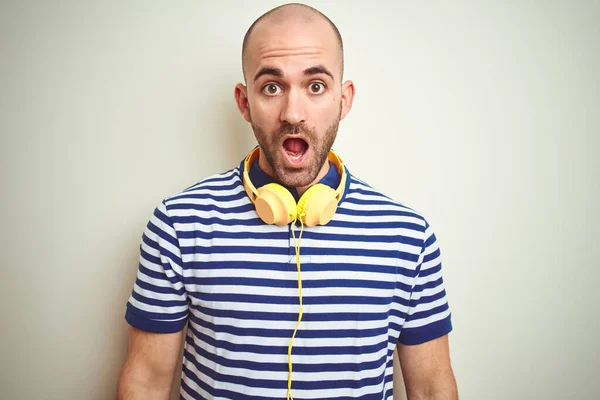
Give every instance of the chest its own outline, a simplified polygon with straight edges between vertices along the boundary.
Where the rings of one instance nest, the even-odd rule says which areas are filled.
[[[363,240],[359,234],[349,240],[348,234],[334,233],[324,227],[307,228],[300,234],[299,228],[258,225],[239,228],[234,232],[214,230],[208,234],[199,235],[187,243],[188,250],[184,256],[184,282],[191,306],[206,314],[210,318],[224,318],[267,321],[287,320],[295,322],[301,301],[306,320],[315,322],[336,320],[364,321],[385,319],[393,302],[397,281],[398,258],[394,243]]]

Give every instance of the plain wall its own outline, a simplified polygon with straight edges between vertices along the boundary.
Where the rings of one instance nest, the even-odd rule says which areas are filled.
[[[600,3],[591,1],[497,2],[311,1],[337,24],[345,40],[346,78],[354,80],[357,90],[354,108],[341,124],[335,147],[355,175],[428,217],[440,241],[454,329],[450,336],[451,354],[461,399],[599,399],[599,282],[600,124]],[[251,130],[236,110],[232,88],[241,80],[240,54],[243,35],[254,19],[280,2],[266,1],[220,1],[47,2],[16,1],[0,3],[1,258],[0,398],[7,399],[112,399],[126,350],[127,328],[123,316],[135,277],[141,233],[155,206],[165,197],[210,175],[235,167],[255,143]],[[398,372],[397,400],[404,398]]]

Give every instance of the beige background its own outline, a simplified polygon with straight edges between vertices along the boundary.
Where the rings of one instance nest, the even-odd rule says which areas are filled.
[[[451,336],[452,358],[462,399],[599,399],[599,298],[600,108],[600,3],[591,1],[421,2],[363,1],[311,2],[336,21],[345,39],[347,75],[358,87],[354,108],[343,123],[335,146],[354,174],[427,216],[441,241],[446,281],[455,329]],[[1,271],[0,397],[4,399],[113,399],[119,369],[125,356],[127,328],[123,316],[137,266],[137,254],[141,231],[159,200],[207,176],[234,167],[254,144],[252,133],[234,108],[233,87],[241,79],[240,51],[243,34],[253,20],[278,2],[211,1],[47,2],[17,1],[0,3]]]

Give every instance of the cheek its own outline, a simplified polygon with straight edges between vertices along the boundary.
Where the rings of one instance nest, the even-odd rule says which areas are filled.
[[[328,99],[320,104],[316,104],[315,111],[314,115],[316,116],[315,122],[318,126],[318,130],[322,132],[327,129],[328,129],[331,124],[338,119],[339,113],[339,100],[335,98],[331,99]]]
[[[274,101],[255,101],[250,104],[252,115],[252,120],[263,125],[273,125],[279,121],[279,108],[278,104]]]

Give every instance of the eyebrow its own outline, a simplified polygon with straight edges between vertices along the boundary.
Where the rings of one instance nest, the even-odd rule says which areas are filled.
[[[329,76],[333,81],[334,79],[333,74],[322,65],[318,65],[305,69],[303,72],[304,76],[309,76],[319,74],[325,74]],[[283,77],[283,73],[281,69],[272,67],[262,67],[255,76],[254,79],[255,83],[262,75],[270,75],[275,76],[281,78]]]
[[[283,74],[281,70],[277,68],[271,67],[264,67],[255,75],[254,79],[255,83],[261,76],[266,75],[272,75],[278,77],[283,77]]]
[[[318,66],[311,67],[303,71],[303,72],[305,76],[309,76],[319,74],[325,74],[329,76],[333,81],[334,79],[333,74],[322,65],[316,65]]]

